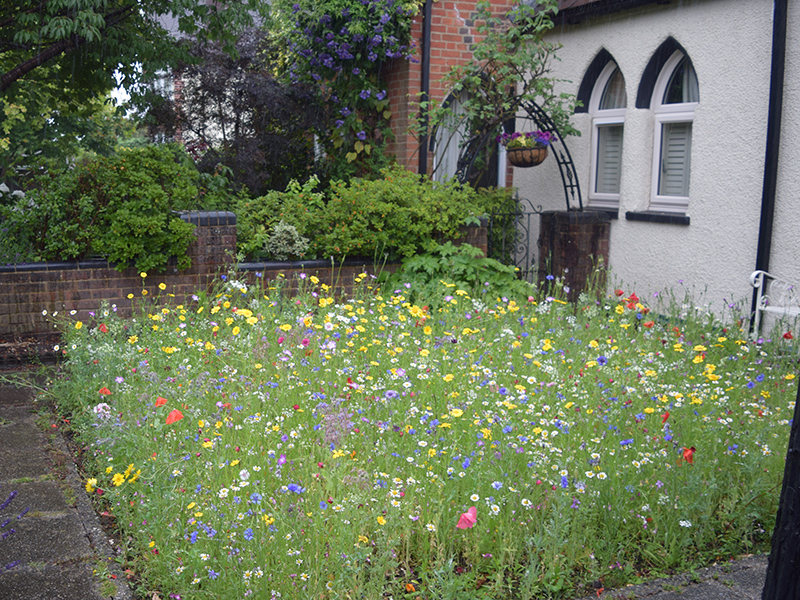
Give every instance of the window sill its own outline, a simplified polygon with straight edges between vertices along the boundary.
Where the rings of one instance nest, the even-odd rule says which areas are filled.
[[[690,217],[682,214],[660,212],[648,211],[638,212],[628,211],[625,215],[626,220],[635,221],[659,223],[679,225],[690,225]]]

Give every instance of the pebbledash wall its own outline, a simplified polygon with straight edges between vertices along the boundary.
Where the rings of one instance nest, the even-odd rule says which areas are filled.
[[[236,216],[229,212],[192,212],[183,214],[181,218],[196,225],[196,240],[187,251],[193,263],[189,269],[180,271],[172,264],[165,273],[151,273],[144,279],[134,267],[119,271],[106,260],[40,263],[0,266],[0,336],[7,340],[46,335],[57,331],[53,316],[57,312],[57,319],[76,311],[70,318],[90,322],[103,304],[114,305],[120,314],[127,317],[131,312],[130,294],[139,299],[144,296],[157,301],[162,295],[173,294],[171,302],[176,304],[184,302],[200,290],[209,289],[220,281],[220,276],[238,269],[237,277],[250,284],[271,281],[283,275],[288,293],[295,289],[298,274],[315,275],[339,294],[351,292],[355,277],[364,272],[393,271],[398,265],[375,265],[353,260],[338,264],[320,260],[297,262],[258,262],[234,264],[236,249]],[[458,243],[469,243],[487,252],[487,233],[485,227],[468,227]],[[165,284],[165,291],[158,288],[161,283]]]

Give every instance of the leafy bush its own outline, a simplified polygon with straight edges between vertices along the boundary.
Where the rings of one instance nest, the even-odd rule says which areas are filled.
[[[354,179],[349,182],[334,182],[326,194],[317,191],[318,179],[314,178],[302,185],[293,181],[284,192],[272,192],[259,198],[241,200],[237,205],[239,250],[249,256],[257,256],[280,219],[296,227],[298,234],[311,239],[307,256],[315,258],[354,256],[372,258],[380,254],[392,260],[410,256],[423,249],[430,240],[456,239],[466,221],[492,211],[492,207],[506,198],[506,193],[477,191],[456,182],[436,183],[396,166],[381,171],[382,178],[374,180]]]
[[[315,221],[318,215],[324,208],[324,193],[317,191],[319,179],[314,175],[302,185],[295,180],[291,181],[284,192],[272,191],[263,196],[255,198],[241,197],[236,204],[238,251],[250,257],[261,257],[273,230],[281,220],[295,227],[298,235],[307,237],[315,232]]]
[[[282,219],[275,227],[272,234],[269,239],[266,246],[268,252],[279,260],[285,260],[303,257],[308,248],[309,244],[309,239],[299,235],[295,227],[287,224]]]
[[[410,290],[411,300],[418,303],[436,304],[437,299],[441,300],[442,283],[449,287],[468,293],[472,298],[491,304],[500,297],[524,300],[536,290],[530,283],[517,279],[516,268],[484,256],[481,250],[467,244],[457,246],[448,242],[444,244],[431,243],[427,252],[404,259],[400,268],[388,278],[385,287],[392,289],[403,285]]]
[[[185,153],[178,146],[162,145],[126,151],[113,158],[97,158],[59,175],[51,175],[13,205],[1,208],[0,216],[7,234],[3,238],[1,254],[9,257],[13,251],[17,260],[60,260],[81,259],[94,255],[102,255],[115,262],[120,270],[134,264],[138,270],[148,271],[165,269],[169,257],[177,257],[179,269],[190,267],[187,249],[193,238],[193,225],[183,222],[174,211],[196,208],[198,174]]]

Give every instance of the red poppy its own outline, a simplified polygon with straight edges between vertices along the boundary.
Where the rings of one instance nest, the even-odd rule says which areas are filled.
[[[108,331],[108,330],[107,326],[103,323],[101,323],[98,329],[103,333],[107,333]]]
[[[687,463],[692,464],[693,462],[693,456],[696,450],[693,446],[689,448],[684,447],[683,451],[683,455],[684,461],[685,459]]]
[[[99,394],[104,395],[111,395],[111,391],[106,387],[102,387],[98,392]]]
[[[784,339],[789,340],[793,339],[793,336],[791,332],[789,331],[785,333],[784,332],[783,337]]]
[[[618,297],[622,296],[624,293],[625,292],[621,289],[617,289],[616,291],[615,289],[615,295]]]
[[[654,322],[652,321],[647,321],[643,323],[643,326],[646,328],[651,328],[654,326]]]
[[[183,414],[178,410],[174,408],[168,415],[166,419],[166,425],[170,425],[184,418]]]
[[[632,293],[629,298],[630,302],[637,303],[640,301],[640,300],[636,294],[634,293]]]
[[[156,401],[155,406],[158,407],[165,405],[167,403],[167,399],[159,396]]]
[[[459,520],[457,524],[457,528],[462,529],[472,528],[476,524],[477,520],[477,508],[474,506],[469,508],[467,512],[460,514]]]
[[[633,301],[632,301],[627,304],[627,308],[631,310],[634,310],[636,307],[636,303]]]
[[[670,415],[670,414],[667,410],[662,417],[662,424],[666,423]]]

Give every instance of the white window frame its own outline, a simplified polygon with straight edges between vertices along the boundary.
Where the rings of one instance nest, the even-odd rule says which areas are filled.
[[[664,95],[675,70],[686,55],[677,49],[667,61],[662,69],[656,82],[651,100],[654,116],[653,160],[652,169],[650,210],[660,212],[682,214],[687,214],[691,192],[686,196],[668,196],[659,194],[659,189],[662,161],[662,126],[667,123],[687,123],[694,124],[695,112],[699,102],[691,102],[667,104],[663,103]],[[689,152],[689,186],[691,186],[691,146]],[[693,130],[689,140],[690,144],[694,134]]]
[[[624,124],[627,107],[600,110],[600,106],[607,84],[619,66],[613,61],[609,61],[599,75],[592,92],[589,104],[589,111],[592,116],[591,157],[589,196],[589,206],[596,208],[618,210],[620,199],[620,193],[605,193],[596,191],[599,160],[599,129],[604,126],[613,125],[623,125],[623,140],[624,138]]]

